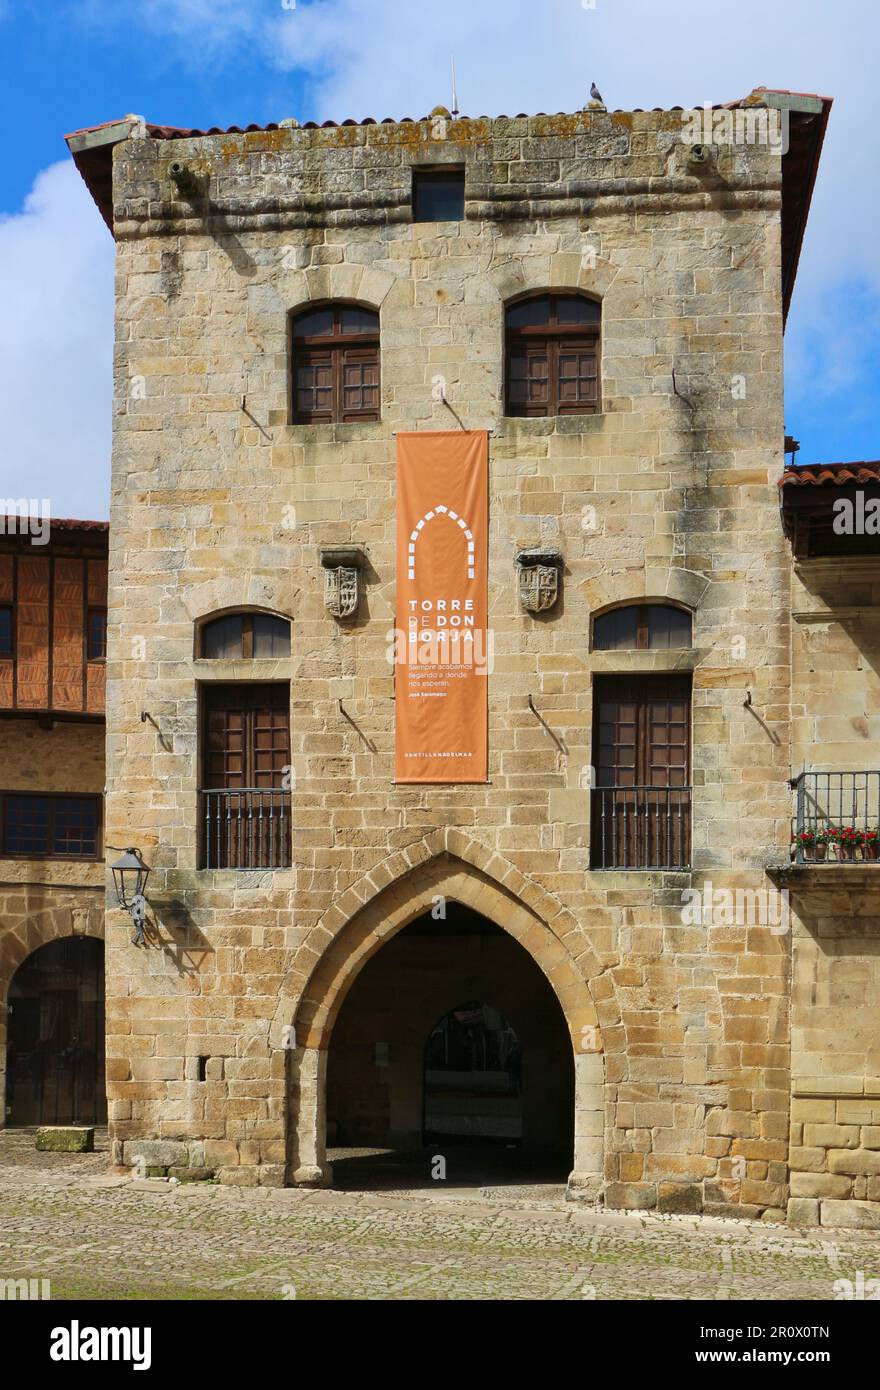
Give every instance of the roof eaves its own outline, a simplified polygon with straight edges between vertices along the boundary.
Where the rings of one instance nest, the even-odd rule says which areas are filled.
[[[831,486],[838,487],[855,484],[870,485],[880,484],[880,461],[838,462],[825,464],[799,465],[786,468],[779,482],[780,488],[791,487],[816,487]]]
[[[833,99],[808,94],[763,91],[769,105],[809,119],[795,124],[795,131],[802,125],[807,126],[804,139],[812,143],[802,152],[806,161],[805,176],[796,180],[796,191],[791,191],[792,180],[789,178],[789,201],[791,222],[784,228],[782,277],[783,299],[783,323],[787,320],[791,302],[822,151]],[[783,153],[783,217],[785,221],[786,161],[791,153],[790,148]],[[791,208],[791,200],[796,197],[797,205]]]

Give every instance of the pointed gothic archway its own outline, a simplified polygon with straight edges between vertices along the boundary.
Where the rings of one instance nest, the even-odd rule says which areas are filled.
[[[518,941],[545,977],[564,1017],[567,1042],[574,1068],[574,1159],[569,1186],[596,1195],[602,1187],[603,1129],[603,1062],[598,1018],[584,969],[589,964],[597,977],[602,969],[585,945],[576,962],[564,940],[578,936],[576,924],[559,904],[497,856],[481,851],[484,860],[504,871],[505,884],[481,867],[439,847],[432,857],[427,845],[415,864],[403,862],[404,874],[390,881],[377,870],[326,914],[298,951],[291,977],[273,1024],[273,1042],[289,1052],[288,1125],[288,1181],[303,1185],[328,1185],[333,1176],[326,1159],[326,1094],[328,1050],[338,1013],[365,964],[390,940],[440,900],[456,902],[482,915]],[[604,980],[605,1011],[608,1015],[608,987]],[[547,917],[538,911],[546,903]]]

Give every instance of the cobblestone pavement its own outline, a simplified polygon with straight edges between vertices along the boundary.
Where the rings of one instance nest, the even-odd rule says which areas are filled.
[[[0,1132],[0,1278],[49,1278],[53,1298],[195,1299],[614,1300],[833,1300],[835,1279],[880,1278],[880,1241],[874,1233],[824,1231],[801,1234],[782,1227],[701,1218],[610,1212],[567,1202],[558,1184],[449,1190],[315,1191],[240,1188],[203,1183],[171,1186],[159,1180],[136,1181],[109,1174],[105,1138],[93,1155],[36,1154],[31,1131]]]

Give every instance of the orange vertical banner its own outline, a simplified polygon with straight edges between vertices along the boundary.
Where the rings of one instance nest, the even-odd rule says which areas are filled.
[[[397,508],[395,668],[396,726],[395,780],[407,783],[477,783],[487,781],[488,676],[490,663],[488,620],[488,432],[459,430],[400,433],[397,437]]]

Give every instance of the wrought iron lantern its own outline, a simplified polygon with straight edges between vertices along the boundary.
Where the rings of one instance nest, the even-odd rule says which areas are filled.
[[[145,940],[144,931],[146,908],[145,888],[151,870],[144,862],[138,849],[129,846],[118,860],[111,865],[118,902],[122,908],[129,912],[136,933],[132,939],[134,944],[143,944]]]

